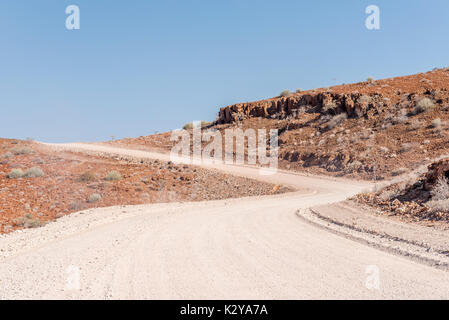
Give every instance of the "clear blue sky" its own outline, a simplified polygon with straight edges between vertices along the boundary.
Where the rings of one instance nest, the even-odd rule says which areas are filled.
[[[192,120],[214,120],[219,108],[230,104],[275,96],[284,89],[306,89],[360,81],[368,77],[381,78],[415,73],[449,65],[449,0],[371,0],[311,1],[289,0],[265,1],[235,0],[124,1],[88,0],[26,0],[0,0],[0,100],[1,112],[0,137],[29,138],[45,141],[92,141],[107,140],[112,134],[118,138],[145,135],[177,128]],[[381,30],[371,32],[365,28],[365,8],[371,4],[379,5],[381,12]],[[68,31],[65,27],[65,7],[71,4],[79,5],[81,13],[81,30]]]

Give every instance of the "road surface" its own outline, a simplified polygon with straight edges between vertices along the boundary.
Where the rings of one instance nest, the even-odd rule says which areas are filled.
[[[26,298],[49,299],[370,299],[449,298],[449,273],[384,252],[315,227],[298,218],[294,212],[298,209],[343,200],[359,192],[365,185],[354,182],[282,172],[269,176],[259,175],[258,168],[214,165],[220,170],[266,181],[292,185],[302,191],[280,195],[193,203],[175,203],[104,208],[91,210],[66,216],[41,228],[22,231],[0,237],[0,299]],[[53,147],[116,153],[130,156],[166,159],[166,155],[87,144],[66,144]]]

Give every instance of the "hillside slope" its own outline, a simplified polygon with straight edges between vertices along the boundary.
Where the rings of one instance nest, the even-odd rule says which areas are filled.
[[[306,91],[259,101],[232,105],[220,109],[218,116],[212,127],[221,131],[231,127],[279,129],[279,148],[280,167],[288,169],[367,179],[382,179],[391,177],[426,164],[449,151],[448,129],[449,115],[449,69],[439,69],[430,72],[401,77],[343,85]],[[172,145],[169,133],[121,140],[112,143],[169,150]]]

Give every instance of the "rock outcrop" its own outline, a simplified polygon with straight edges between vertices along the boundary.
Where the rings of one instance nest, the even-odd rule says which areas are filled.
[[[298,94],[288,97],[283,97],[247,103],[240,103],[225,107],[220,109],[216,123],[219,124],[232,123],[244,120],[248,118],[257,117],[276,119],[284,119],[291,115],[296,115],[298,111],[309,112],[315,112],[334,115],[346,112],[349,117],[359,117],[368,115],[368,110],[376,110],[382,107],[389,107],[389,99],[383,99],[382,95],[376,93],[368,95],[363,95],[358,93],[344,94],[325,92],[326,93],[306,94]]]

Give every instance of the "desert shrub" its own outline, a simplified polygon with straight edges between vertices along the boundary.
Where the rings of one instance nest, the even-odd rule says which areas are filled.
[[[428,98],[422,98],[417,104],[414,110],[415,115],[416,114],[428,111],[434,107],[434,103]]]
[[[296,93],[301,93],[302,91],[302,89],[298,88],[296,91]]]
[[[120,180],[122,179],[121,174],[117,171],[113,170],[115,171],[110,171],[107,175],[105,179],[108,181],[113,181]]]
[[[187,130],[193,129],[193,123],[191,122],[186,124],[182,127],[184,128],[182,129]]]
[[[325,113],[331,113],[335,114],[337,109],[337,105],[333,102],[330,102],[325,104],[324,103],[322,111]]]
[[[29,178],[41,177],[44,176],[44,172],[38,167],[34,167],[29,169],[25,172],[24,177]]]
[[[380,192],[379,196],[378,196],[380,200],[384,201],[388,201],[393,199],[397,197],[398,195],[398,191],[394,190],[384,190]]]
[[[413,120],[410,124],[410,128],[408,129],[412,130],[416,130],[422,127],[423,127],[423,125],[421,121],[414,119],[416,120]]]
[[[390,150],[386,147],[382,146],[379,148],[382,153],[388,153],[389,151]]]
[[[290,95],[292,93],[288,90],[285,90],[280,93],[280,97],[286,97]]]
[[[207,127],[211,125],[212,123],[213,122],[205,121],[201,121],[201,128]]]
[[[357,103],[364,104],[369,104],[372,100],[370,96],[366,95],[363,95],[359,97],[357,101],[359,102]]]
[[[347,118],[347,114],[345,113],[343,113],[335,116],[328,122],[327,127],[330,130],[338,126],[344,122]]]
[[[9,179],[13,179],[22,178],[24,176],[24,172],[20,169],[13,169],[7,176]]]
[[[433,200],[429,201],[426,203],[424,204],[429,208],[430,208],[435,211],[449,211],[449,199],[444,199],[446,200]]]
[[[369,77],[365,80],[369,83],[373,83],[374,82],[374,78],[373,77]]]
[[[77,211],[83,210],[85,208],[85,204],[82,202],[78,200],[73,200],[75,201],[71,201],[69,205],[70,210]]]
[[[101,201],[101,195],[97,194],[99,193],[95,193],[91,195],[88,200],[89,203],[94,203],[99,201],[100,199]]]
[[[431,191],[432,200],[437,201],[439,201],[449,199],[449,181],[445,178],[440,176],[435,185]]]
[[[401,147],[399,151],[403,153],[406,152],[410,151],[414,146],[414,144],[410,143],[403,143],[401,146]]]
[[[351,162],[346,165],[346,168],[350,170],[348,171],[355,171],[359,169],[363,164],[360,161],[356,160],[352,162]]]
[[[15,220],[14,220],[13,224],[16,226],[18,226],[28,228],[35,228],[40,227],[43,225],[37,218],[33,218],[31,214],[26,214],[26,215],[22,217]]]
[[[403,174],[407,172],[409,170],[406,168],[399,168],[397,169],[391,172],[393,173],[390,173],[394,176],[398,176]]]
[[[14,155],[10,152],[7,152],[1,156],[2,158],[7,159],[14,157],[12,156]]]
[[[392,123],[395,124],[401,124],[407,122],[408,118],[406,115],[399,115],[397,116],[392,119]]]
[[[90,171],[87,171],[80,175],[78,179],[79,182],[92,182],[96,180],[96,177],[94,173]]]
[[[382,124],[381,129],[384,130],[389,129],[392,125],[392,123],[388,121],[386,121],[386,122]]]
[[[189,130],[194,128],[195,126],[193,122],[192,122],[185,124],[183,127],[184,130]],[[212,123],[213,122],[204,121],[200,121],[200,127],[203,128],[210,126]]]
[[[432,122],[432,127],[437,129],[441,128],[441,119],[437,118],[438,119],[434,119]]]
[[[15,155],[23,155],[30,154],[34,151],[28,147],[24,146],[16,146],[11,149],[10,152]]]

